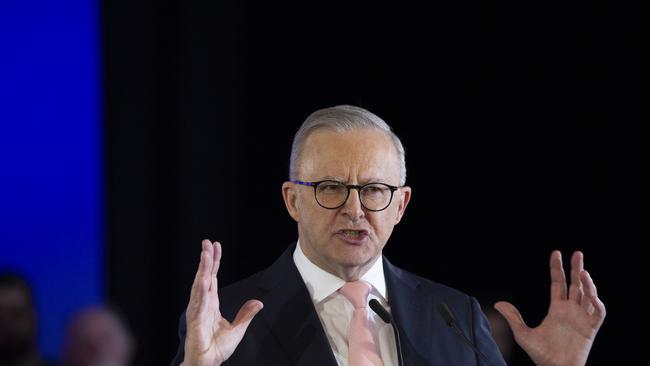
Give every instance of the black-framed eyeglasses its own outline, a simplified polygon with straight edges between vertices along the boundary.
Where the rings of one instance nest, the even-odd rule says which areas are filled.
[[[333,180],[327,180],[311,182],[292,180],[291,183],[313,187],[316,201],[322,207],[328,209],[336,209],[342,207],[346,202],[349,197],[351,189],[356,189],[359,193],[360,202],[363,207],[370,211],[381,211],[387,208],[391,203],[395,191],[401,187],[389,185],[384,183],[369,183],[362,185],[347,185],[341,182]]]

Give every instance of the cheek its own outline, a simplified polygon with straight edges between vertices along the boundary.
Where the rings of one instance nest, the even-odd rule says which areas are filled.
[[[379,238],[386,239],[385,237],[391,233],[393,228],[395,224],[397,212],[397,210],[387,209],[380,215],[373,216],[369,218],[369,222],[374,229],[376,233]]]
[[[297,195],[295,202],[295,206],[299,216],[303,220],[309,220],[313,217],[314,213],[314,208],[311,203],[312,197],[304,192],[301,192],[301,194]]]
[[[310,202],[309,200],[314,198],[309,196],[301,198],[303,199],[296,202],[296,206],[298,210],[300,218],[306,228],[312,231],[320,231],[325,230],[331,221],[334,213],[335,215],[335,210],[326,210],[315,204],[315,202]]]
[[[398,202],[394,202],[386,211],[386,219],[385,223],[393,226],[398,222],[399,214],[399,206]]]

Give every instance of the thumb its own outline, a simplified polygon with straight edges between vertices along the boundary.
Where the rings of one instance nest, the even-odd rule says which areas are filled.
[[[513,305],[509,303],[504,301],[500,301],[495,304],[494,308],[505,318],[513,332],[515,339],[521,333],[527,330],[528,328],[523,319],[520,313],[517,308]]]
[[[263,308],[263,303],[258,300],[248,300],[240,309],[237,314],[232,324],[236,328],[243,334],[256,314]]]

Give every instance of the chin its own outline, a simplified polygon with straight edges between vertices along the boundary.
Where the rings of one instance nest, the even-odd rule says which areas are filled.
[[[342,253],[336,253],[340,255],[336,255],[334,259],[338,264],[344,267],[356,267],[364,265],[370,261],[375,257],[370,253],[347,253],[347,255],[341,255]]]

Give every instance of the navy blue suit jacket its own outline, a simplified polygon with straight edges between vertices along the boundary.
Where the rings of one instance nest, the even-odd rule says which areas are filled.
[[[219,290],[221,312],[227,319],[232,320],[243,303],[250,299],[260,299],[265,306],[252,321],[243,339],[231,357],[224,365],[234,366],[277,365],[336,366],[335,358],[308,291],[292,259],[295,244],[289,247],[269,268],[248,278]],[[392,315],[399,328],[405,366],[434,365],[484,365],[474,353],[444,321],[436,309],[438,303],[445,302],[453,312],[461,329],[488,358],[495,365],[506,365],[490,334],[488,323],[475,299],[461,292],[415,275],[396,267],[383,258],[388,297]],[[172,365],[178,365],[182,362],[186,328],[184,313],[180,318],[179,330],[180,344]]]

